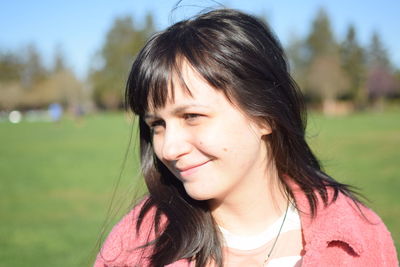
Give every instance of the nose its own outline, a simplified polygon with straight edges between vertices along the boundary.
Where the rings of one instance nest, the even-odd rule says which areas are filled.
[[[165,131],[164,138],[162,146],[162,160],[171,161],[176,161],[181,157],[189,153],[191,149],[190,143],[188,139],[188,136],[184,129],[178,128],[180,127],[176,127],[170,126],[172,127],[167,127]]]

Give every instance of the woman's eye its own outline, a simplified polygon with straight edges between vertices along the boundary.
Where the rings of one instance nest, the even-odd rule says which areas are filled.
[[[184,114],[184,119],[187,120],[193,120],[201,116],[200,114],[192,113],[186,113],[188,114]]]
[[[198,119],[203,116],[201,114],[193,113],[187,113],[183,115],[183,117],[186,121],[190,122],[194,122],[198,120]]]
[[[150,121],[149,126],[152,131],[158,130],[157,129],[164,126],[164,121],[160,120],[156,120],[156,121],[151,122]]]
[[[162,124],[164,123],[160,120],[155,121],[151,122],[150,127],[155,127],[164,125]]]

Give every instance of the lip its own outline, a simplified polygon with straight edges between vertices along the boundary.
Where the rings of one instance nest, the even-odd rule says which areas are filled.
[[[203,163],[191,165],[187,167],[181,168],[177,168],[180,173],[181,176],[187,176],[192,174],[198,170],[200,168],[207,164],[207,163],[211,161],[210,160],[203,162]]]

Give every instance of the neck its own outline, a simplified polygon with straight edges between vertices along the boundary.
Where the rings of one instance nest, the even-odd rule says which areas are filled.
[[[231,232],[240,235],[251,235],[259,233],[265,230],[273,223],[284,213],[287,206],[287,199],[280,187],[276,173],[273,177],[269,176],[268,178],[259,179],[248,186],[241,185],[241,191],[239,195],[227,197],[219,200],[213,200],[209,202],[212,214],[217,224]]]

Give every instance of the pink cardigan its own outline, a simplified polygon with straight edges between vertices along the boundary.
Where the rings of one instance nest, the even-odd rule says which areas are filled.
[[[379,217],[372,210],[360,205],[362,212],[370,222],[368,222],[360,215],[359,211],[352,201],[341,193],[335,202],[326,207],[319,201],[316,217],[312,219],[305,211],[309,210],[307,199],[303,192],[295,187],[293,191],[301,219],[304,243],[302,266],[349,266],[353,267],[378,266],[399,266],[393,241],[389,232]],[[154,210],[146,217],[139,233],[135,230],[138,213],[142,204],[139,204],[118,223],[112,230],[97,257],[94,267],[108,267],[147,266],[149,262],[145,259],[138,263],[139,259],[151,255],[151,248],[145,249],[134,249],[138,246],[145,244],[148,239],[155,238],[152,229]],[[172,267],[194,266],[193,262],[182,259],[167,266]]]

